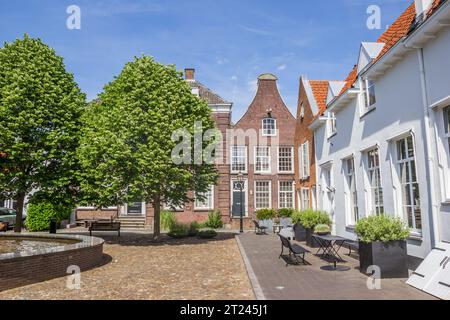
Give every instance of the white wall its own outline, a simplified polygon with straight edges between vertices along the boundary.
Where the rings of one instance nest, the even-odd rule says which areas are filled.
[[[378,145],[379,150],[385,213],[403,217],[403,213],[399,205],[401,194],[399,189],[394,189],[397,174],[396,167],[391,164],[392,148],[393,143],[387,141],[401,134],[413,130],[415,140],[417,173],[420,191],[422,218],[422,241],[409,240],[408,253],[413,256],[424,258],[431,248],[428,193],[423,129],[423,113],[420,78],[417,54],[413,51],[376,81],[376,109],[362,117],[360,115],[359,99],[354,99],[336,114],[337,124],[337,134],[328,141],[325,132],[325,125],[315,132],[316,142],[318,173],[318,180],[321,176],[321,171],[320,165],[328,161],[333,161],[333,167],[335,194],[334,218],[336,233],[347,238],[357,238],[351,229],[347,227],[347,209],[345,203],[345,180],[343,163],[342,159],[349,157],[353,154],[355,159],[356,181],[358,193],[358,202],[360,217],[368,216],[367,200],[369,191],[363,188],[367,185],[364,166],[366,159],[366,153],[361,150]]]

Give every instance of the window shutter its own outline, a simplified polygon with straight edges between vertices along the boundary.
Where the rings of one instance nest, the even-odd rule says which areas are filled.
[[[303,160],[302,156],[303,157],[302,147],[301,145],[298,149],[299,168],[299,178],[302,179],[303,177]]]
[[[306,172],[305,176],[308,177],[310,177],[310,157],[309,146],[309,142],[308,140],[305,144],[305,155],[306,153],[305,162],[305,168]]]

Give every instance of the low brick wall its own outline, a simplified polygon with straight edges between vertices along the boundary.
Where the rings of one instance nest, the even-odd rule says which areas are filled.
[[[77,236],[75,239],[84,238],[80,243],[64,246],[59,250],[50,249],[47,251],[55,251],[42,254],[34,254],[23,256],[17,256],[10,258],[11,254],[0,255],[0,291],[2,291],[18,287],[40,282],[68,275],[67,271],[69,266],[77,266],[83,271],[90,269],[99,265],[103,260],[103,239]],[[10,239],[11,235],[1,235],[0,242],[5,237]],[[24,238],[30,238],[27,234]],[[67,240],[74,237],[66,237]],[[49,239],[58,240],[53,238],[49,237]]]

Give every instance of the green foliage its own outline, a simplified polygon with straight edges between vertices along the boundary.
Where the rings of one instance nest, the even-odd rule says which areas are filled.
[[[0,198],[22,199],[33,190],[39,191],[31,194],[31,200],[42,201],[52,201],[56,203],[75,203],[76,193],[78,164],[75,152],[79,144],[80,128],[82,124],[80,118],[85,108],[85,95],[81,93],[72,74],[67,72],[62,58],[56,55],[54,50],[50,48],[39,39],[33,39],[25,35],[23,39],[19,39],[11,43],[6,43],[0,50],[0,150],[7,156],[0,163]]]
[[[301,223],[301,219],[302,211],[295,210],[292,215],[291,217],[293,225],[294,224]]]
[[[401,219],[386,215],[380,215],[376,216],[372,216],[359,220],[355,228],[355,231],[361,241],[366,243],[375,242],[387,242],[401,240],[406,240],[409,236],[410,230],[401,220]]]
[[[199,229],[201,229],[201,227],[200,223],[199,223],[195,221],[191,222],[191,223],[189,227],[189,230],[188,234],[190,237],[194,237],[198,235]]]
[[[305,210],[301,212],[300,218],[300,222],[305,228],[314,229],[314,227],[320,224],[325,224],[331,226],[332,222],[329,216],[326,212],[317,211],[309,209],[310,210]]]
[[[175,213],[170,211],[162,211],[161,214],[160,218],[161,222],[161,229],[165,231],[170,230],[172,225],[177,223],[175,222],[177,222]]]
[[[184,224],[183,224],[176,223],[172,225],[170,230],[168,234],[170,237],[180,239],[180,238],[184,238],[189,236],[189,226]]]
[[[197,195],[207,192],[216,182],[218,174],[214,162],[194,164],[194,160],[198,160],[194,145],[199,143],[194,134],[204,135],[208,130],[217,131],[211,116],[211,110],[206,102],[192,94],[190,87],[183,78],[182,73],[177,71],[174,66],[167,66],[157,63],[152,57],[142,56],[126,64],[121,73],[110,83],[106,85],[97,102],[90,105],[83,118],[84,125],[78,154],[82,168],[81,184],[84,200],[97,206],[108,206],[140,199],[153,205],[155,209],[155,217],[159,215],[159,203],[168,203],[177,206],[194,200],[189,191],[196,190]],[[208,141],[206,137],[200,144],[205,154],[208,145],[218,140],[215,136]],[[179,129],[188,133],[187,141],[176,135]],[[159,236],[160,220],[155,218],[155,237]],[[191,159],[189,163],[175,163],[172,154],[176,160]],[[187,148],[179,148],[182,141]],[[201,129],[195,122],[202,124]]]
[[[214,229],[219,229],[223,227],[223,223],[221,213],[219,210],[217,210],[209,212],[207,221],[203,224],[204,227]]]
[[[321,234],[329,234],[331,231],[331,229],[329,225],[323,224],[318,224],[320,225],[316,225],[314,229],[314,233]]]
[[[43,202],[36,204],[32,203],[28,206],[26,222],[27,230],[32,232],[43,231],[48,230],[50,226],[50,221],[54,218],[59,223],[63,220],[69,220],[72,209],[68,207],[61,205],[54,205],[48,202]]]
[[[261,209],[257,211],[256,212],[256,216],[258,220],[269,220],[274,219],[277,213],[274,209]]]
[[[283,209],[279,209],[278,212],[279,217],[284,218],[290,218],[294,214],[295,210],[290,208],[281,208]]]
[[[201,230],[198,232],[198,236],[203,239],[208,239],[215,238],[218,234],[215,230],[211,229],[207,229],[205,230]]]

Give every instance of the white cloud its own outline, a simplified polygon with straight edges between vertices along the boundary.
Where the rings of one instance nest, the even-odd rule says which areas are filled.
[[[286,67],[286,64],[283,64],[279,66],[278,65],[277,70],[281,71],[286,69],[287,65]]]

